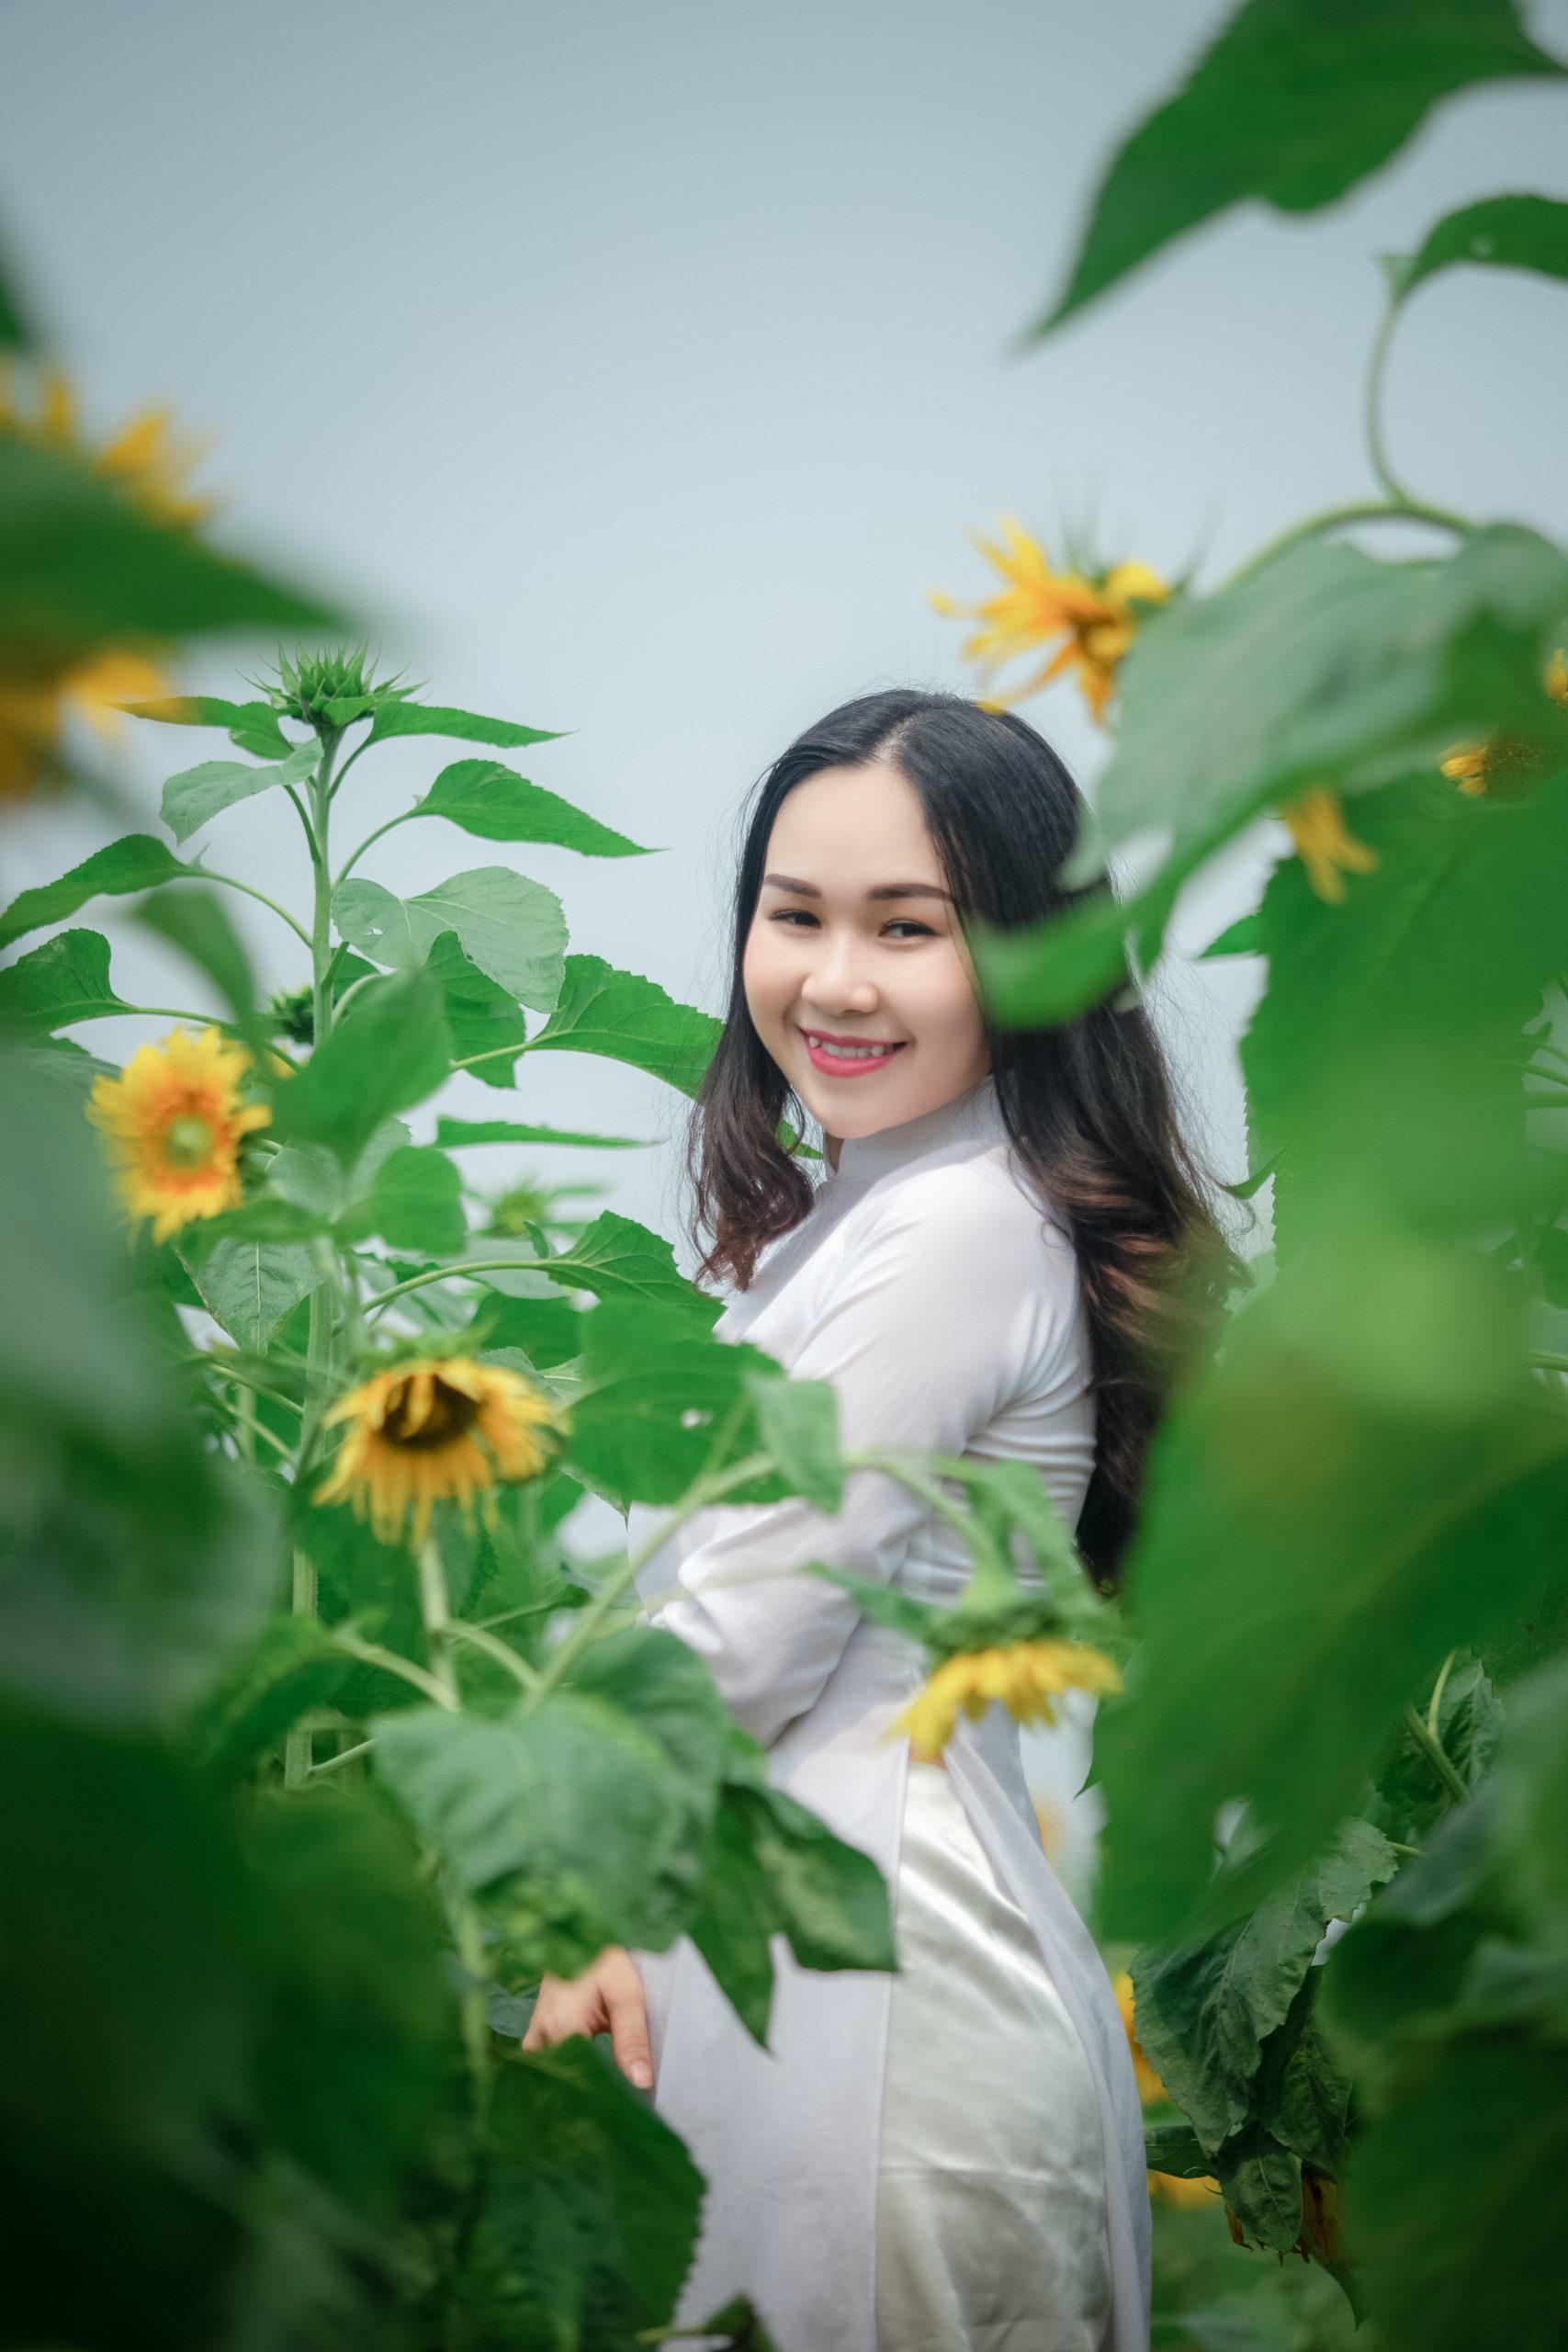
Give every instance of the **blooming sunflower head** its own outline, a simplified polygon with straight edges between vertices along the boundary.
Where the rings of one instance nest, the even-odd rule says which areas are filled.
[[[463,1355],[409,1357],[387,1366],[337,1400],[325,1415],[325,1425],[344,1427],[344,1439],[319,1500],[350,1502],[384,1542],[423,1541],[435,1502],[454,1500],[468,1517],[476,1496],[485,1497],[497,1483],[524,1482],[540,1475],[555,1458],[566,1425],[563,1411],[546,1393],[513,1371]]]
[[[951,1739],[960,1711],[976,1721],[998,1701],[1019,1721],[1055,1724],[1058,1695],[1075,1688],[1103,1697],[1122,1688],[1120,1670],[1110,1657],[1087,1645],[1053,1636],[1015,1642],[1004,1646],[960,1652],[942,1660],[892,1729],[908,1733],[912,1753],[922,1760],[935,1760]]]
[[[122,1198],[134,1220],[152,1219],[154,1240],[161,1242],[187,1223],[214,1216],[242,1202],[240,1155],[244,1136],[267,1123],[267,1105],[243,1097],[241,1085],[252,1067],[249,1054],[210,1027],[196,1035],[176,1029],[159,1045],[140,1047],[118,1079],[97,1078],[87,1105],[88,1116],[103,1133]]]
[[[930,600],[939,612],[981,623],[962,647],[964,658],[976,661],[987,689],[1000,669],[1019,655],[1050,647],[1045,662],[1005,694],[987,693],[987,706],[998,709],[1018,703],[1068,670],[1075,671],[1095,720],[1104,723],[1119,668],[1146,614],[1170,599],[1172,588],[1145,564],[1129,560],[1106,568],[1079,564],[1056,572],[1043,546],[1011,517],[1002,518],[1000,545],[976,535],[976,543],[1005,582],[993,597],[964,605],[938,593]]]

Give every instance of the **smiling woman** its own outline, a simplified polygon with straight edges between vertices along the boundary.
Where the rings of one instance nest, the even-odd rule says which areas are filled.
[[[1077,788],[1046,743],[1021,721],[951,696],[895,692],[831,713],[775,763],[752,802],[738,875],[732,1001],[696,1109],[693,1164],[709,1272],[734,1284],[715,1334],[760,1345],[797,1378],[831,1384],[846,1445],[1028,1467],[1106,1584],[1131,1525],[1149,1430],[1176,1368],[1202,1349],[1233,1267],[1172,1116],[1159,1049],[1143,1011],[1097,1008],[1056,1031],[999,1032],[979,997],[965,925],[1023,923],[1070,903],[1058,875],[1079,829]],[[1091,1939],[1044,1857],[1021,1767],[1017,1719],[1064,1690],[1115,1687],[1091,1648],[1066,1643],[1002,1683],[978,1667],[932,1745],[911,1710],[924,1675],[917,1646],[807,1567],[824,1561],[929,1603],[955,1600],[970,1566],[931,1487],[918,1495],[873,1466],[851,1476],[836,1516],[801,1500],[704,1509],[648,1557],[637,1584],[652,1618],[705,1658],[739,1723],[768,1748],[768,1779],[872,1857],[895,1892],[898,1974],[805,1969],[780,1953],[766,2050],[749,2039],[693,1940],[659,1953],[611,1951],[572,1983],[546,1980],[528,2044],[608,2028],[622,2063],[686,2141],[709,2184],[702,2236],[679,2316],[687,2325],[744,2291],[783,2352],[1147,2351],[1149,2233],[1141,2111],[1119,2009]],[[815,1183],[783,1133],[818,1125],[828,1173]],[[658,1542],[652,1517],[634,1509],[628,1540]]]
[[[771,829],[768,866],[743,955],[742,978],[750,1017],[763,1046],[828,1136],[829,1162],[836,1162],[836,1139],[901,1123],[955,1097],[986,1075],[990,1057],[967,949],[917,791],[895,765],[875,761],[824,771],[802,782],[784,800]]]

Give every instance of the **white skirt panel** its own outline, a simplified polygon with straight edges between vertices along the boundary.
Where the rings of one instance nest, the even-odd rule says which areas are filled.
[[[1025,1915],[1000,1887],[947,1771],[941,1765],[909,1762],[897,1887],[896,1939],[900,1971],[892,1983],[878,2163],[875,2232],[876,2352],[1101,2352],[1112,2301],[1100,2098],[1081,2043]]]

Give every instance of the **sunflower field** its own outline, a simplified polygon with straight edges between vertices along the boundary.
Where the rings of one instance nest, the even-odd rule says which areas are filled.
[[[1258,904],[1206,953],[1259,958],[1264,988],[1243,1044],[1250,1159],[1237,1201],[1269,1200],[1273,1239],[1213,1363],[1187,1383],[1162,1432],[1121,1601],[1095,1593],[1035,1485],[966,1464],[841,1452],[829,1392],[725,1343],[667,1240],[618,1214],[570,1216],[548,1186],[493,1200],[473,1172],[493,1145],[623,1147],[526,1116],[528,1057],[559,1051],[618,1061],[692,1097],[717,1023],[570,937],[560,900],[522,870],[530,844],[617,859],[643,850],[518,769],[548,762],[548,730],[449,707],[378,666],[323,598],[212,552],[167,420],[149,415],[94,449],[17,300],[0,285],[0,801],[101,791],[68,720],[123,710],[174,747],[159,808],[0,915],[0,2180],[7,2225],[0,2345],[98,2352],[621,2352],[663,2340],[697,2231],[704,2184],[680,2143],[594,2044],[520,2051],[540,1975],[690,1934],[750,2031],[765,2040],[775,1954],[826,1970],[891,1964],[887,1894],[868,1861],[776,1790],[696,1657],[638,1614],[638,1554],[582,1555],[578,1505],[701,1507],[800,1494],[833,1512],[847,1475],[874,1467],[963,1509],[976,1577],[945,1617],[853,1588],[933,1661],[909,1727],[925,1753],[989,1700],[1046,1722],[1062,1687],[1100,1695],[1095,1771],[1107,1809],[1095,1923],[1119,1979],[1147,2109],[1158,2345],[1263,2352],[1548,2352],[1568,2331],[1555,2229],[1568,2131],[1568,554],[1525,520],[1468,516],[1405,488],[1382,424],[1382,370],[1406,304],[1461,266],[1568,277],[1568,205],[1511,189],[1438,221],[1415,251],[1385,261],[1387,318],[1369,361],[1369,491],[1303,521],[1212,586],[1004,526],[966,648],[996,702],[1071,679],[1111,740],[1075,878],[1119,886],[1042,933],[975,943],[997,1019],[1047,1023],[1154,977],[1180,891],[1246,829],[1277,816],[1280,855]],[[1504,0],[1245,0],[1191,76],[1111,160],[1043,337],[1228,206],[1325,207],[1382,165],[1450,93],[1502,78],[1563,76]],[[220,1017],[126,1001],[91,910],[110,899],[169,949]],[[286,905],[222,865],[224,811],[265,793],[298,842],[299,897]],[[407,899],[376,880],[377,841],[416,820],[490,847]],[[285,648],[230,700],[174,690],[175,649],[243,629]],[[298,985],[263,1001],[233,910],[292,937]],[[432,753],[415,805],[388,805],[374,752],[413,738]],[[136,1016],[143,1036],[122,1069],[91,1052],[95,1022]],[[493,1119],[441,1107],[454,1071],[495,1091]],[[765,2352],[754,2313],[715,2313],[709,2341]]]

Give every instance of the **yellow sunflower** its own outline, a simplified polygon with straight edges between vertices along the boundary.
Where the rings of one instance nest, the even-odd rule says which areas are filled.
[[[0,671],[0,800],[27,796],[51,766],[62,725],[73,715],[84,717],[107,737],[123,723],[118,705],[166,695],[171,685],[155,647],[114,640],[93,647],[31,647],[11,650]],[[109,481],[122,495],[168,527],[189,528],[211,513],[214,502],[190,495],[185,477],[204,452],[198,444],[174,435],[168,411],[152,408],[138,414],[102,447],[94,447],[82,433],[75,392],[66,378],[54,369],[42,372],[32,401],[21,399],[14,368],[0,360],[0,433],[61,451]]]
[[[1314,892],[1325,902],[1341,904],[1347,896],[1343,872],[1369,873],[1379,865],[1379,854],[1367,844],[1350,835],[1346,828],[1339,793],[1330,786],[1318,786],[1305,792],[1278,811],[1291,832]]]
[[[1019,1722],[1055,1723],[1056,1696],[1068,1689],[1082,1689],[1101,1696],[1121,1690],[1120,1672],[1111,1659],[1089,1645],[1052,1637],[955,1656],[940,1664],[911,1704],[890,1728],[909,1733],[912,1753],[921,1760],[934,1760],[951,1739],[959,1709],[977,1720],[994,1702],[1000,1701]]]
[[[1006,695],[987,695],[989,707],[1003,708],[1022,700],[1067,670],[1074,669],[1095,719],[1103,724],[1120,665],[1144,616],[1140,607],[1166,603],[1172,593],[1168,583],[1140,561],[1123,561],[1100,573],[1054,571],[1046,549],[1011,517],[1002,518],[1003,548],[976,534],[975,542],[1008,583],[994,597],[966,605],[936,592],[930,598],[935,609],[953,617],[973,617],[983,624],[962,646],[963,658],[978,661],[987,684],[999,668],[1020,653],[1055,644],[1044,664]]]
[[[1469,797],[1522,797],[1544,773],[1549,761],[1542,746],[1525,738],[1505,734],[1486,741],[1461,745],[1440,762],[1440,772]],[[1559,649],[1552,656],[1542,679],[1545,691],[1554,702],[1568,709],[1568,650]]]
[[[468,1518],[475,1497],[501,1482],[525,1481],[548,1467],[565,1422],[560,1409],[548,1396],[516,1373],[461,1356],[407,1360],[384,1369],[336,1401],[325,1415],[325,1426],[347,1425],[331,1477],[319,1493],[321,1502],[349,1501],[384,1543],[400,1542],[412,1511],[412,1541],[423,1541],[436,1500],[455,1500]]]
[[[1141,2104],[1146,2108],[1167,2103],[1169,2096],[1158,2074],[1146,2059],[1135,2031],[1134,1986],[1129,1973],[1122,1970],[1113,1977],[1113,1988],[1127,2038]],[[1149,2171],[1146,2177],[1149,2194],[1180,2209],[1201,2206],[1221,2194],[1218,2181],[1209,2177],[1190,2177]]]
[[[97,1078],[88,1102],[88,1116],[104,1132],[121,1194],[134,1220],[152,1218],[154,1240],[160,1242],[192,1220],[210,1218],[242,1202],[238,1153],[243,1136],[267,1123],[266,1104],[243,1100],[239,1084],[251,1067],[250,1055],[209,1026],[197,1037],[176,1029],[158,1046],[142,1046],[118,1079]]]
[[[95,448],[83,433],[76,393],[68,378],[56,368],[41,371],[37,397],[29,405],[19,397],[14,368],[0,360],[0,431],[78,457],[139,506],[165,524],[186,528],[212,514],[216,502],[191,494],[186,479],[206,454],[207,444],[193,436],[179,436],[174,430],[172,410],[153,406],[137,413],[106,443]]]

